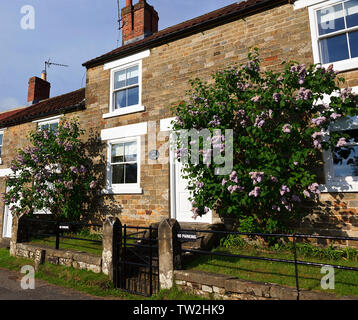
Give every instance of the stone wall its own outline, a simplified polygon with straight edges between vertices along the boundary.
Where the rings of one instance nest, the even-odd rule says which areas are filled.
[[[60,249],[58,250],[49,248],[44,246],[27,244],[25,243],[17,243],[15,251],[18,257],[28,258],[32,259],[36,261],[42,255],[45,261],[52,264],[61,265],[78,269],[82,269],[95,272],[96,273],[102,273],[102,258],[91,254],[77,251],[72,251]]]
[[[182,271],[176,270],[174,274],[177,287],[184,291],[205,297],[211,299],[238,300],[297,300],[297,292],[296,288],[287,287],[269,283],[263,283],[245,280],[241,280],[230,276],[205,272],[201,271],[191,270]],[[346,300],[356,300],[356,298],[350,297],[338,297],[333,294],[329,294],[322,292],[304,290],[300,290],[300,300],[335,300],[339,299]]]

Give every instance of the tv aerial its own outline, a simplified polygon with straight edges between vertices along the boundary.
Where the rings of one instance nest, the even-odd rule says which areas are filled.
[[[51,62],[51,61],[50,57],[46,62],[45,60],[45,68],[43,72],[43,76],[46,78],[43,80],[46,80],[47,74],[47,70],[52,66],[69,67],[68,65],[62,64]]]

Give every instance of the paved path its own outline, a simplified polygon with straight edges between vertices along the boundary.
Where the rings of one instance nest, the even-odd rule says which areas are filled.
[[[5,270],[0,268],[0,300],[101,300],[101,298],[94,297],[86,294],[78,292],[74,290],[60,287],[49,284],[44,281],[40,280],[35,280],[35,290],[23,290],[21,287],[21,279],[24,275],[13,271]]]

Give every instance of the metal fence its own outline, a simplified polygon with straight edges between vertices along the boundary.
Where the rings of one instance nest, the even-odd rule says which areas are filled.
[[[61,222],[49,220],[26,218],[25,223],[32,223],[41,227],[41,225],[50,225],[48,229],[51,232],[39,232],[38,229],[31,228],[27,228],[27,236],[36,238],[51,237],[55,237],[55,246],[56,250],[60,250],[61,239],[69,239],[102,244],[102,240],[91,239],[73,236],[65,235],[68,234],[75,233],[82,228],[92,228],[90,227],[99,228],[103,228],[103,224],[96,224],[76,222]]]
[[[292,248],[293,260],[285,259],[262,257],[228,253],[224,252],[215,252],[198,249],[182,248],[182,252],[186,252],[194,254],[215,256],[235,258],[254,260],[259,260],[271,262],[294,264],[295,268],[295,275],[297,294],[297,300],[299,300],[300,296],[299,276],[298,265],[302,265],[318,267],[332,267],[336,269],[354,271],[358,271],[358,267],[352,267],[340,265],[297,260],[297,239],[315,239],[326,240],[349,241],[358,241],[358,237],[341,237],[317,235],[297,234],[279,234],[257,233],[233,232],[228,231],[206,230],[181,229],[181,232],[196,233],[200,234],[203,233],[209,233],[221,235],[232,235],[268,238],[268,237],[292,239]]]

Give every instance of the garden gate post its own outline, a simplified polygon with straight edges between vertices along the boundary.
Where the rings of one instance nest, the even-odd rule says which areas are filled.
[[[173,287],[174,281],[174,270],[181,268],[181,244],[178,240],[177,235],[180,229],[179,223],[174,219],[165,219],[160,222],[158,230],[158,244],[159,266],[159,273],[160,289],[169,289]]]
[[[119,219],[114,217],[109,216],[104,223],[103,230],[103,241],[102,264],[102,272],[107,275],[116,285],[117,281],[119,264],[119,253],[121,246],[122,237],[121,232],[121,223]]]
[[[10,242],[10,255],[12,256],[16,256],[16,247],[17,243],[19,243],[27,241],[27,235],[25,221],[25,216],[21,216],[19,219],[17,216],[14,216],[12,222],[12,234]]]

